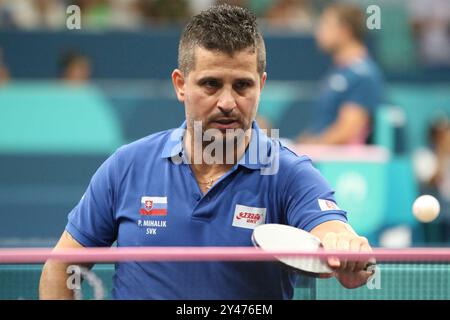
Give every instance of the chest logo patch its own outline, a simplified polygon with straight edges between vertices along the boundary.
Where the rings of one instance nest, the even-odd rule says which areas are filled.
[[[250,229],[254,229],[257,226],[265,223],[266,213],[266,208],[249,207],[247,206],[237,204],[235,209],[232,226]]]

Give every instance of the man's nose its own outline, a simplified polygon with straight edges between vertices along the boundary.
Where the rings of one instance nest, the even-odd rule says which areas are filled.
[[[217,106],[222,112],[226,114],[232,112],[236,107],[237,106],[235,98],[232,93],[231,90],[223,90],[219,98]]]

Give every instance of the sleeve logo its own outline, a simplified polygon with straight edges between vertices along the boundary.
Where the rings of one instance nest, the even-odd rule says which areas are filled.
[[[318,203],[321,210],[322,211],[328,211],[341,210],[337,205],[336,203],[330,200],[322,199],[318,199]]]

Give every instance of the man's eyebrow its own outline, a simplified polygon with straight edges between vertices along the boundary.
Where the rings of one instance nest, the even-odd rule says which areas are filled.
[[[248,77],[244,77],[242,78],[238,78],[234,81],[250,82],[253,83],[256,81],[252,78]]]
[[[197,83],[202,83],[208,81],[221,81],[220,79],[212,76],[206,76],[199,78],[197,81]]]
[[[196,82],[200,84],[204,83],[208,81],[215,81],[221,83],[222,81],[220,78],[212,76],[205,76],[200,78],[199,78]],[[237,78],[232,82],[247,82],[251,84],[255,83],[257,81],[251,77],[239,77],[241,78]]]

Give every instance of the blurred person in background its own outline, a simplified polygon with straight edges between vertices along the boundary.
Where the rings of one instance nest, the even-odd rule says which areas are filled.
[[[60,29],[65,27],[66,15],[66,4],[64,1],[56,0],[2,0],[0,3],[1,9],[0,18],[0,26],[11,28],[28,29],[37,29],[41,28],[54,29]]]
[[[9,71],[3,59],[3,53],[1,47],[0,50],[0,86],[5,84],[10,80],[10,76]]]
[[[79,0],[74,3],[80,7],[83,24],[86,28],[93,29],[107,28],[111,27],[112,23],[112,10],[109,0]]]
[[[116,28],[133,30],[145,25],[143,10],[143,4],[144,0],[110,0],[111,10],[110,18],[112,27]]]
[[[151,25],[156,24],[160,25],[163,24],[179,24],[183,23],[188,20],[191,15],[191,7],[189,4],[188,0],[175,0],[171,1],[161,0],[142,0],[142,6],[146,20],[147,24]]]
[[[364,37],[366,29],[365,14],[357,5],[341,3],[328,6],[321,15],[315,36],[320,49],[331,56],[334,64],[333,68],[323,81],[317,101],[314,106],[312,124],[308,131],[301,134],[298,138],[298,143],[331,144],[363,144],[368,142],[371,130],[373,117],[376,109],[382,101],[383,81],[379,68],[369,55],[368,51],[364,43]]]
[[[430,182],[435,185],[441,195],[449,201],[450,201],[450,119],[447,117],[440,119],[431,126],[430,133],[430,138],[434,153],[435,153],[437,161],[437,166],[435,174],[431,178]]]
[[[4,0],[0,0],[0,29],[10,29],[14,27],[15,27],[15,23],[14,19],[13,8],[10,1]]]
[[[429,148],[422,148],[416,151],[413,158],[416,175],[419,181],[421,194],[430,194],[437,198],[441,206],[441,212],[435,224],[428,224],[424,225],[425,239],[428,242],[450,242],[450,118],[445,115],[434,120],[429,128]]]
[[[90,61],[88,57],[78,52],[74,51],[70,51],[62,55],[60,61],[60,75],[63,80],[69,83],[76,84],[82,84],[88,82],[90,78],[91,74],[91,66]]]
[[[75,3],[80,6],[83,17],[83,22],[87,28],[95,28],[93,29],[106,28],[132,29],[157,25],[179,24],[183,23],[191,16],[192,12],[196,12],[207,8],[215,4],[216,0],[173,0],[169,1],[165,0],[79,0]]]
[[[266,21],[269,27],[286,29],[294,31],[305,32],[312,31],[314,19],[314,11],[313,13],[311,2],[307,0],[276,0],[269,8],[265,16]]]
[[[419,49],[419,55],[423,64],[430,67],[450,66],[450,1],[446,0],[429,0],[427,1],[419,0],[406,1],[410,13],[414,32],[417,37]]]
[[[216,3],[216,0],[190,0],[189,2],[190,8],[190,10],[195,14],[196,14],[204,10],[208,9],[208,8]]]
[[[156,1],[151,0],[78,0],[73,3],[80,7],[82,15],[83,25],[84,26],[89,29],[106,29],[110,28],[115,29],[123,29],[134,30],[143,27],[148,24],[147,17],[147,11],[149,6]]]

